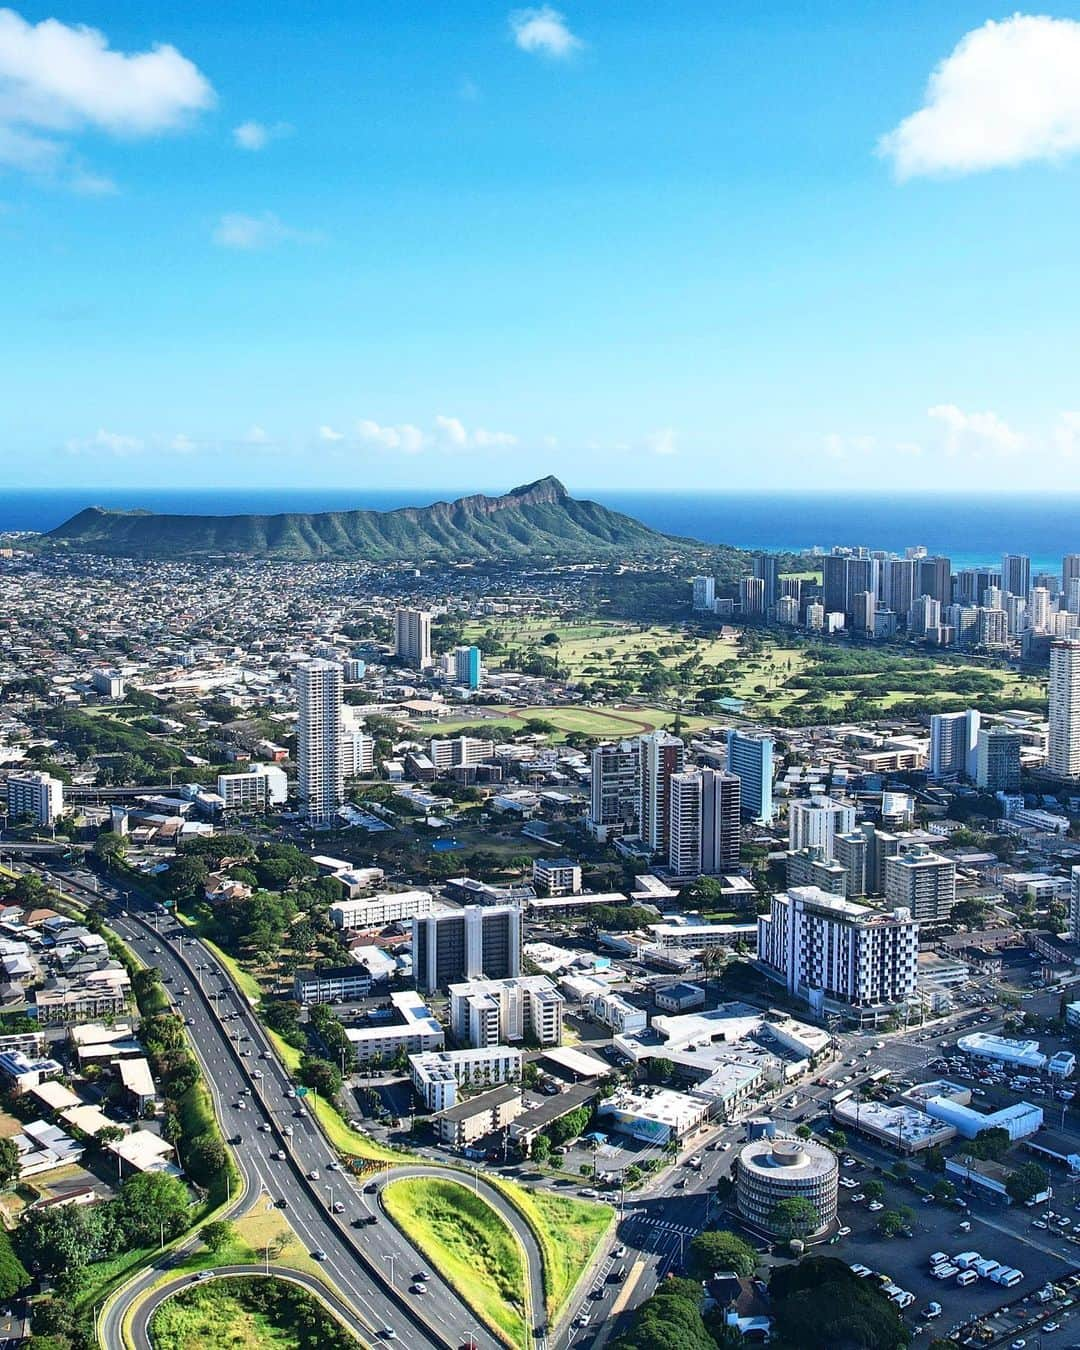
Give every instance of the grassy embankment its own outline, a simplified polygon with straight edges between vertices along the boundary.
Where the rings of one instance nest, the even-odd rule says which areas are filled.
[[[436,1268],[480,1318],[510,1346],[526,1346],[528,1338],[524,1292],[527,1286],[524,1256],[516,1237],[488,1204],[463,1183],[441,1178],[428,1177],[397,1180],[385,1187],[381,1196],[384,1207],[432,1266]]]

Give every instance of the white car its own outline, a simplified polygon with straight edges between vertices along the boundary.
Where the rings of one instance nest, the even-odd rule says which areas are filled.
[[[868,1207],[870,1212],[878,1212],[884,1209],[884,1203],[877,1201],[871,1201]]]
[[[852,1230],[851,1230],[850,1226],[842,1226],[837,1229],[837,1236],[842,1238],[850,1235]]]

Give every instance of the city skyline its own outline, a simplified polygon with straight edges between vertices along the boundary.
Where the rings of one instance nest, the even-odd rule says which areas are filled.
[[[825,20],[790,5],[679,8],[461,4],[448,25],[421,7],[322,6],[317,17],[281,1],[224,22],[204,5],[124,11],[88,3],[6,10],[0,16],[0,232],[9,266],[2,311],[10,338],[0,392],[9,413],[1,486],[338,485],[441,491],[557,473],[587,488],[616,475],[624,486],[830,487],[868,474],[883,487],[920,480],[940,490],[1051,488],[1070,470],[1080,432],[1071,356],[1080,24],[1067,15],[1001,17],[976,4],[908,6],[904,23],[853,2]]]

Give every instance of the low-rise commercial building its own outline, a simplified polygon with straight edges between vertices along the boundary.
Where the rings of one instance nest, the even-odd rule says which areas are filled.
[[[451,1147],[463,1148],[488,1135],[504,1130],[520,1115],[523,1108],[521,1091],[515,1084],[505,1083],[481,1094],[458,1103],[441,1112],[434,1120],[435,1129],[441,1142]]]
[[[775,1134],[762,1136],[745,1144],[739,1152],[735,1166],[736,1202],[739,1213],[752,1227],[775,1235],[782,1231],[777,1216],[777,1206],[785,1200],[800,1198],[810,1202],[816,1214],[816,1224],[807,1237],[821,1237],[832,1227],[836,1218],[839,1170],[836,1154],[815,1140],[800,1140]]]
[[[406,921],[432,913],[433,901],[430,892],[422,890],[410,890],[402,892],[386,892],[367,897],[347,898],[332,904],[329,911],[332,922],[339,929],[357,929],[362,930],[385,927],[392,923]]]
[[[1012,1039],[981,1032],[974,1032],[957,1038],[957,1049],[973,1057],[997,1062],[1027,1069],[1040,1070],[1044,1068],[1048,1058],[1041,1052],[1037,1041]]]
[[[680,982],[661,989],[657,989],[655,995],[656,1006],[663,1011],[678,1014],[686,1013],[698,1008],[704,1007],[706,998],[704,989],[698,985],[684,982]]]
[[[833,1104],[831,1111],[834,1121],[845,1130],[854,1130],[877,1140],[903,1154],[911,1154],[944,1144],[956,1137],[957,1129],[954,1124],[948,1123],[910,1105],[888,1105],[875,1101],[861,1101],[854,1097]]]
[[[683,1093],[666,1089],[645,1087],[636,1091],[624,1090],[599,1103],[596,1113],[599,1119],[608,1123],[613,1129],[650,1143],[665,1144],[672,1140],[680,1140],[698,1128],[707,1118],[709,1111],[708,1103]]]

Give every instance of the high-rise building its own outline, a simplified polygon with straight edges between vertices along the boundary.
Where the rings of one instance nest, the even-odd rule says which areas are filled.
[[[775,608],[776,619],[778,623],[788,626],[794,626],[798,623],[799,615],[799,601],[795,596],[783,595],[778,598]]]
[[[825,609],[823,604],[813,600],[807,605],[806,614],[806,626],[808,630],[820,632],[824,628],[825,620]]]
[[[666,852],[670,841],[670,780],[673,774],[680,773],[685,769],[685,744],[680,738],[663,731],[656,731],[642,736],[639,740],[640,765],[638,817],[641,837],[644,843],[655,852]]]
[[[741,785],[741,810],[743,819],[767,824],[771,823],[774,814],[773,799],[773,740],[764,733],[729,730],[727,734],[727,769],[739,777]]]
[[[1013,555],[1005,554],[1002,561],[1001,587],[1005,593],[1026,599],[1031,588],[1031,575],[1030,558],[1023,555]]]
[[[1065,554],[1063,559],[1061,583],[1061,591],[1063,595],[1067,595],[1070,581],[1080,582],[1080,554]]]
[[[941,783],[963,777],[973,778],[975,771],[975,758],[980,725],[980,714],[976,709],[963,712],[932,714],[930,721],[930,746],[928,770],[930,778]]]
[[[756,553],[753,558],[753,576],[764,583],[764,604],[766,609],[773,607],[780,595],[779,560],[775,554],[767,553]]]
[[[795,799],[789,805],[789,848],[795,852],[809,846],[820,847],[828,861],[835,859],[835,840],[837,835],[850,833],[855,827],[855,806],[816,793],[807,799]]]
[[[427,611],[411,608],[398,608],[395,612],[395,655],[412,669],[422,670],[431,665],[431,614]]]
[[[927,595],[919,595],[915,600],[908,617],[908,629],[914,636],[932,636],[941,625],[941,604],[937,598]]]
[[[799,850],[789,850],[785,856],[785,879],[787,888],[813,886],[831,895],[845,896],[848,878],[847,869],[839,862],[826,859],[823,850],[815,845]]]
[[[702,787],[702,817],[701,872],[706,875],[720,874],[738,868],[740,860],[741,805],[741,780],[735,772],[703,769],[701,773]]]
[[[954,861],[934,853],[924,844],[915,844],[902,853],[887,858],[885,865],[885,900],[891,908],[904,907],[920,922],[939,922],[947,919],[956,899],[956,866]]]
[[[1080,615],[1080,577],[1070,576],[1067,581],[1064,588],[1065,608],[1072,616]]]
[[[454,652],[454,677],[457,684],[475,690],[481,687],[483,670],[481,649],[474,645],[459,645]]]
[[[541,1046],[560,1045],[562,1040],[564,1000],[550,979],[540,974],[507,979],[480,979],[450,984],[450,1026],[456,1040],[462,1045],[481,1047],[520,1041],[528,1037]]]
[[[703,612],[713,610],[715,601],[715,578],[711,576],[697,576],[692,579],[692,607],[694,611]]]
[[[795,888],[771,897],[770,914],[758,917],[757,958],[781,977],[790,993],[816,1004],[828,999],[864,1011],[895,1006],[908,1000],[916,992],[918,976],[918,923],[904,907],[886,913],[827,894],[814,887]]]
[[[638,814],[640,792],[641,758],[638,746],[631,740],[594,747],[591,757],[591,784],[588,826],[591,834],[601,842],[632,830]]]
[[[1019,637],[1027,626],[1027,602],[1025,598],[1015,595],[1009,594],[1004,597],[1004,607],[1007,620],[1009,637]]]
[[[867,869],[869,842],[866,834],[860,830],[836,835],[834,842],[836,862],[845,869],[847,876],[844,891],[845,897],[852,898],[864,896],[867,891]]]
[[[1000,576],[998,572],[983,568],[965,568],[956,573],[956,601],[961,604],[979,607],[988,604],[986,593],[992,587],[999,587]]]
[[[938,556],[921,560],[918,565],[919,571],[918,587],[920,594],[929,595],[938,600],[942,607],[948,606],[952,601],[951,572],[951,559]]]
[[[996,726],[979,731],[977,746],[975,780],[977,786],[991,792],[1003,792],[1013,794],[1020,790],[1021,780],[1021,753],[1022,737],[1020,732],[1004,726]]]
[[[346,727],[341,736],[342,774],[345,781],[351,778],[371,776],[375,770],[375,738],[361,729]]]
[[[670,813],[668,863],[673,873],[682,877],[699,875],[701,871],[702,823],[702,780],[699,772],[687,771],[672,774],[669,781]]]
[[[901,616],[907,616],[913,605],[917,591],[916,581],[918,563],[913,559],[887,559],[884,564],[884,593],[883,598],[887,607]]]
[[[1070,939],[1074,942],[1080,942],[1080,866],[1072,866],[1070,873],[1069,928]]]
[[[419,988],[426,992],[433,992],[458,982],[484,978],[494,980],[514,978],[521,974],[522,946],[521,911],[515,906],[467,906],[462,910],[437,912],[413,918],[412,953],[414,977]]]
[[[1009,647],[1009,626],[1007,612],[1001,608],[980,608],[977,613],[977,646],[998,649]]]
[[[823,579],[822,602],[826,611],[842,611],[846,609],[847,599],[847,577],[848,559],[845,555],[833,553],[823,558]]]
[[[755,617],[764,616],[766,611],[765,582],[757,577],[751,576],[739,578],[739,586],[740,608],[743,615],[747,617]]]
[[[1044,633],[1050,628],[1051,599],[1049,590],[1043,587],[1033,587],[1030,596],[1028,612],[1029,627],[1036,633]]]
[[[64,813],[64,786],[61,780],[41,771],[13,772],[7,778],[7,824],[13,823],[21,818],[29,819],[34,825],[52,827]]]
[[[1050,656],[1049,702],[1049,743],[1048,766],[1050,773],[1063,778],[1080,778],[1080,641],[1066,639],[1052,642]]]
[[[875,619],[877,607],[877,601],[875,595],[869,591],[864,591],[854,594],[852,601],[852,628],[855,633],[862,636],[873,637],[875,633]]]
[[[307,816],[313,824],[326,824],[334,819],[344,799],[344,779],[342,750],[343,716],[342,710],[343,672],[339,662],[321,659],[297,666],[296,673],[299,717],[298,722],[299,799]]]

